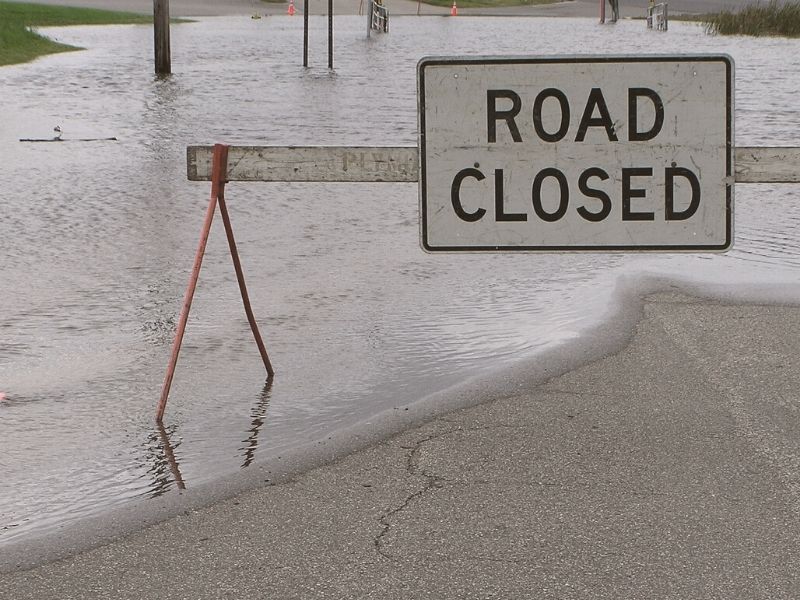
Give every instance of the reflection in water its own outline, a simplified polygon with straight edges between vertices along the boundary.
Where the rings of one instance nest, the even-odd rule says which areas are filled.
[[[239,449],[244,451],[244,460],[240,468],[246,468],[253,462],[256,450],[258,446],[258,435],[265,421],[266,414],[268,407],[272,388],[273,378],[269,377],[266,381],[258,401],[251,411],[251,416],[252,420],[248,438],[244,440],[245,446]]]
[[[154,498],[164,494],[175,484],[178,489],[183,491],[186,487],[174,452],[181,444],[180,440],[173,446],[170,438],[174,437],[177,425],[171,425],[167,430],[162,423],[156,423],[156,431],[151,432],[147,446],[151,453],[150,460],[151,465],[147,472],[153,482],[149,489],[149,496]]]
[[[181,102],[186,94],[179,77],[160,78],[156,77],[144,94],[141,118],[142,126],[149,134],[141,139],[141,143],[152,153],[151,157],[156,161],[171,162],[174,147],[173,143],[177,132],[174,124],[180,120],[180,110]]]

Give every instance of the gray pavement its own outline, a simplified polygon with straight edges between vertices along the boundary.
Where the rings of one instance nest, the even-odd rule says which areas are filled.
[[[620,351],[543,382],[519,385],[491,402],[445,414],[336,461],[151,527],[105,546],[30,570],[0,575],[0,599],[181,598],[437,598],[669,598],[800,598],[800,401],[800,308],[794,306],[729,304],[670,292],[648,296],[632,338]]]

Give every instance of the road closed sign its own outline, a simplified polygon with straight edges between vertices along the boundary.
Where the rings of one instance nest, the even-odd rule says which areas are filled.
[[[638,57],[462,58],[424,58],[418,65],[421,231],[423,249],[430,251],[590,251],[617,250],[684,251],[725,251],[733,239],[733,60],[724,54]]]

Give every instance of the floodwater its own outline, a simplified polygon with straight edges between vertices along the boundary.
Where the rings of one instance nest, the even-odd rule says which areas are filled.
[[[794,286],[800,281],[800,253],[796,244],[800,210],[798,186],[740,185],[736,187],[736,246],[726,255],[520,254],[426,255],[419,247],[417,186],[413,184],[230,184],[227,196],[254,308],[278,375],[269,389],[247,325],[220,222],[213,229],[162,432],[154,427],[153,416],[210,186],[185,180],[185,146],[196,143],[408,145],[416,144],[415,64],[424,55],[727,52],[736,60],[736,145],[797,145],[800,120],[796,94],[800,49],[799,40],[707,37],[698,26],[673,22],[668,33],[648,32],[641,20],[600,27],[592,19],[395,18],[389,34],[366,38],[363,17],[336,19],[336,70],[327,72],[326,19],[311,18],[311,69],[302,69],[302,19],[278,18],[214,18],[172,27],[173,77],[159,81],[152,74],[152,29],[140,26],[50,29],[52,37],[90,50],[45,58],[28,65],[0,68],[0,149],[2,170],[0,244],[0,418],[0,544],[17,541],[137,498],[160,495],[209,481],[392,408],[405,405],[477,375],[495,371],[577,336],[610,313],[612,294],[621,277],[655,275],[739,286]],[[54,125],[61,125],[64,139],[117,137],[119,141],[28,144],[17,139],[51,137]]]

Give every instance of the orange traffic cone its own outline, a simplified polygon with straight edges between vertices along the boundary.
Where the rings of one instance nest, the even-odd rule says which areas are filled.
[[[287,14],[292,17],[295,13],[294,0],[290,0],[290,2],[288,7]]]
[[[456,0],[453,0],[453,4],[451,8],[450,15],[453,16],[457,16],[458,12],[456,2]]]

